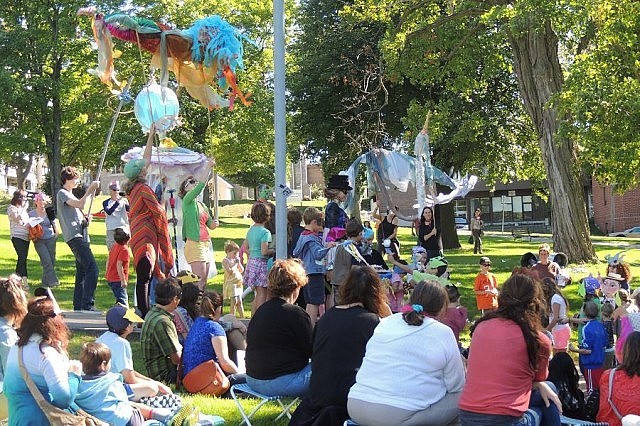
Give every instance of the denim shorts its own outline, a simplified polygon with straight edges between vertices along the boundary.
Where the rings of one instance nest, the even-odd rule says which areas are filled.
[[[308,277],[308,281],[307,285],[303,287],[303,291],[305,302],[309,304],[316,305],[320,305],[324,303],[325,295],[325,280],[323,274],[309,274]]]

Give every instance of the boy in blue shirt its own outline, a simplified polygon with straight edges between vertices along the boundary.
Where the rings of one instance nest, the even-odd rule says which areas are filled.
[[[599,307],[594,301],[589,301],[584,304],[584,313],[588,321],[582,329],[583,337],[581,345],[577,348],[571,343],[569,350],[579,354],[579,361],[580,369],[585,379],[587,392],[594,390],[599,389],[599,383],[602,372],[605,359],[605,352],[608,340],[607,332],[602,323],[597,319],[599,312]]]
[[[324,295],[325,283],[324,275],[326,271],[324,262],[323,260],[331,247],[335,246],[336,242],[329,242],[323,247],[321,235],[319,234],[324,228],[323,214],[320,210],[314,207],[308,207],[303,214],[303,220],[305,224],[305,229],[301,234],[293,251],[293,256],[302,260],[304,268],[308,276],[308,284],[303,287],[303,293],[306,304],[306,311],[311,318],[311,322],[314,326],[320,314],[320,306],[324,304],[325,294]]]

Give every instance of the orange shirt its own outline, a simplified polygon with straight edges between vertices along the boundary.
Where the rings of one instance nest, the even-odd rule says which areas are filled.
[[[476,277],[474,285],[474,291],[497,290],[497,280],[492,273],[489,272],[486,274],[479,273]],[[497,297],[497,293],[495,294],[476,294],[477,307],[479,310],[486,309],[496,309],[498,306]]]
[[[125,279],[128,283],[129,267],[131,253],[128,244],[123,245],[115,243],[109,253],[105,277],[108,282],[119,282],[121,281],[117,271],[117,262],[118,260],[122,261],[122,265]]]

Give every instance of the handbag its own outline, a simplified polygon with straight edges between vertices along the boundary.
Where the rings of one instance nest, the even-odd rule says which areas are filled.
[[[218,364],[212,359],[200,364],[189,372],[182,380],[182,385],[189,393],[197,393],[209,395],[219,396],[225,393],[230,388],[230,382]]]
[[[108,426],[108,424],[91,415],[80,409],[77,410],[75,414],[57,407],[47,401],[43,396],[24,367],[23,358],[23,347],[19,347],[18,360],[19,358],[19,366],[22,377],[30,391],[36,402],[47,418],[52,425],[69,426]]]
[[[29,239],[35,243],[36,242],[43,237],[44,233],[44,230],[40,224],[37,224],[37,225],[29,227]]]

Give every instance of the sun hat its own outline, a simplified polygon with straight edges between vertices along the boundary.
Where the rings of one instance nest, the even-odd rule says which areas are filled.
[[[125,329],[131,323],[145,322],[142,318],[137,315],[133,309],[128,309],[122,305],[116,305],[109,309],[106,315],[106,322],[110,332],[118,333]]]
[[[129,179],[135,179],[140,173],[144,167],[145,167],[146,163],[144,159],[137,159],[128,161],[124,168],[124,175]]]
[[[348,176],[339,174],[337,175],[332,175],[329,179],[327,186],[328,189],[334,189],[348,191],[354,189],[349,185]]]
[[[189,283],[196,283],[200,281],[200,276],[191,272],[187,271],[181,271],[176,278],[181,282],[181,286]]]

